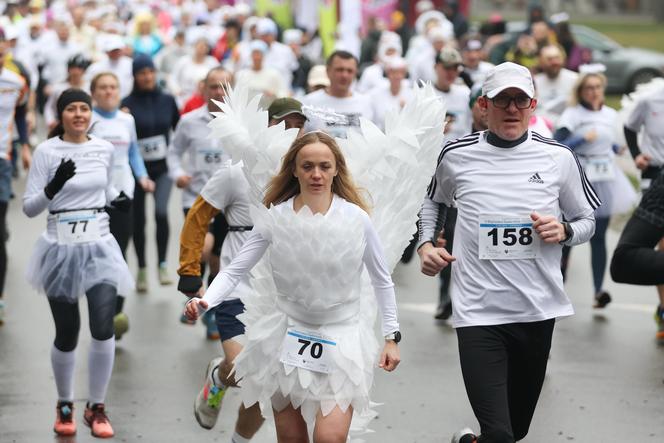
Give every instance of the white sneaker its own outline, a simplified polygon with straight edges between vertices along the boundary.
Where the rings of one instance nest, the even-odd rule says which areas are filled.
[[[200,426],[206,429],[212,429],[216,423],[220,410],[222,402],[226,389],[225,387],[221,388],[216,385],[212,378],[212,373],[219,365],[223,360],[220,356],[210,361],[207,368],[204,381],[204,386],[198,394],[195,401],[194,408],[195,417]]]
[[[476,441],[476,436],[471,428],[465,428],[458,431],[454,434],[452,438],[451,443],[472,443]]]

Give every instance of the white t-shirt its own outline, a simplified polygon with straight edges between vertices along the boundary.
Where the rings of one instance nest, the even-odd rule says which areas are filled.
[[[561,245],[540,243],[537,258],[501,259],[480,259],[482,242],[491,241],[495,234],[498,252],[502,254],[502,241],[506,245],[518,242],[524,246],[536,243],[531,237],[538,235],[527,228],[531,212],[536,211],[542,215],[553,215],[560,221],[564,215],[574,229],[573,244],[586,241],[592,236],[594,225],[593,212],[599,201],[588,183],[574,154],[569,148],[529,131],[523,142],[511,147],[499,147],[487,142],[487,131],[482,131],[447,144],[440,156],[438,166],[429,188],[425,203],[454,205],[458,210],[454,244],[452,253],[456,258],[452,271],[451,295],[454,303],[453,323],[455,327],[502,324],[539,321],[573,314],[572,305],[565,293],[560,269]],[[491,233],[490,219],[505,220],[520,219],[517,225],[510,228],[502,227]],[[431,221],[423,217],[420,228],[431,232],[421,232],[421,238],[432,238]]]
[[[287,95],[289,87],[287,88],[283,78],[277,70],[264,66],[259,72],[252,69],[243,69],[236,73],[236,81],[241,82],[245,82],[248,86],[251,94],[263,94],[261,105],[266,108],[276,98],[283,97]]]
[[[322,130],[335,137],[346,138],[346,134],[349,128],[355,128],[359,130],[360,124],[360,116],[373,121],[373,109],[370,100],[367,96],[353,92],[350,97],[340,98],[334,97],[328,94],[325,90],[321,89],[307,95],[302,98],[302,104],[314,108],[317,114],[332,111],[336,114],[341,114],[344,118],[333,121],[327,121],[319,115],[315,115],[311,116],[305,125],[305,131]]]
[[[573,135],[584,136],[590,132],[595,131],[597,135],[596,139],[591,142],[586,142],[577,147],[574,151],[580,156],[586,157],[591,156],[613,156],[613,145],[616,141],[615,136],[615,127],[618,123],[616,111],[610,107],[604,106],[598,111],[590,110],[579,104],[573,107],[567,108],[561,116],[557,123],[557,128],[567,128]]]
[[[12,131],[14,120],[15,108],[22,89],[24,85],[24,80],[17,74],[4,68],[0,72],[0,158],[7,159],[11,147],[12,137]]]
[[[137,143],[137,138],[134,119],[132,115],[118,110],[112,118],[108,118],[101,115],[95,111],[93,111],[89,133],[109,142],[115,147],[112,178],[112,182],[115,188],[119,191],[123,191],[129,198],[133,199],[135,186],[135,181],[129,163],[129,149],[132,143]]]
[[[551,79],[544,73],[539,73],[534,76],[534,80],[538,102],[536,112],[548,118],[555,123],[558,118],[564,111],[571,96],[578,74],[570,70],[563,68],[555,79]]]
[[[240,226],[247,227],[253,225],[250,213],[251,203],[249,195],[249,185],[242,170],[242,162],[233,164],[228,159],[210,178],[201,191],[200,196],[211,205],[222,212],[230,226]],[[232,259],[236,256],[250,234],[250,230],[244,231],[230,231],[224,240],[221,251],[221,265],[222,269],[229,265]],[[237,287],[227,299],[235,299],[250,295],[253,290],[250,284],[248,275],[244,275],[240,281]]]
[[[449,92],[445,92],[437,88],[434,89],[438,96],[442,98],[446,106],[447,114],[451,114],[455,119],[448,124],[449,130],[445,136],[445,142],[459,138],[471,132],[472,124],[472,117],[469,106],[470,90],[467,86],[456,84],[451,84]]]
[[[220,140],[216,138],[209,138],[210,130],[207,125],[213,118],[207,107],[203,106],[184,115],[179,121],[168,149],[167,162],[169,170],[169,176],[174,180],[181,176],[188,175],[192,177],[190,185],[182,191],[182,200],[183,208],[190,208],[206,183],[214,173],[228,157],[223,151]]]
[[[641,128],[643,128],[643,139],[640,147],[642,152],[651,156],[651,165],[656,166],[660,166],[664,165],[664,87],[656,93],[644,100],[637,102],[633,110],[625,123],[626,127],[638,133]]]
[[[373,121],[380,129],[384,130],[385,126],[385,117],[387,113],[396,109],[400,109],[409,101],[414,97],[414,91],[408,86],[402,84],[399,93],[395,96],[391,94],[389,82],[386,84],[384,83],[376,87],[370,91],[369,96],[373,111],[374,117]]]

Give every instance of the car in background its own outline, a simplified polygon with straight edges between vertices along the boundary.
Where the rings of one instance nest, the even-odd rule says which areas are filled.
[[[591,50],[593,63],[600,63],[606,66],[605,74],[607,78],[607,92],[614,94],[627,93],[633,91],[637,84],[649,82],[655,77],[664,77],[664,53],[640,48],[624,47],[605,35],[587,26],[572,24],[570,27],[575,39],[578,44]],[[525,22],[509,22],[507,26],[507,32],[515,41],[519,34],[525,30],[526,26]]]

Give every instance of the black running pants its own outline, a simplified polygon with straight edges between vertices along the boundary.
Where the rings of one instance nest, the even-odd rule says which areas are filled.
[[[612,259],[610,269],[612,277],[616,282],[640,285],[647,285],[664,284],[664,251],[653,249],[664,236],[664,228],[658,227],[633,215],[625,227],[622,233]]]
[[[481,434],[477,443],[511,443],[523,439],[528,432],[544,380],[555,319],[545,321],[488,326],[476,326],[456,328],[457,333],[461,367],[467,394],[475,415],[481,427]]]

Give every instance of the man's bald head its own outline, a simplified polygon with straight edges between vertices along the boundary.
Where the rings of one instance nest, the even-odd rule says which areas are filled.
[[[556,45],[546,45],[540,50],[539,57],[539,64],[540,68],[549,78],[554,79],[558,76],[565,62],[565,58],[562,49]]]

